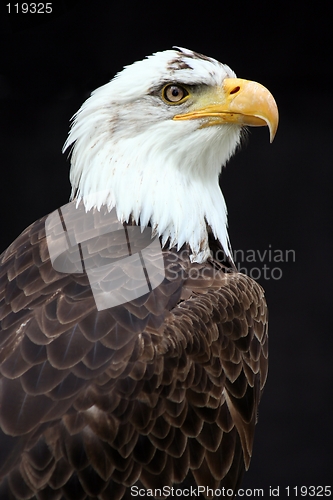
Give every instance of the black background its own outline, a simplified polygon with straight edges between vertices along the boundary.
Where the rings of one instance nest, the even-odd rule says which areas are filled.
[[[231,242],[235,250],[267,252],[264,262],[239,262],[265,287],[270,313],[270,368],[268,381],[261,405],[252,462],[243,484],[244,488],[263,488],[268,499],[270,487],[280,487],[280,498],[287,498],[285,487],[332,485],[332,325],[331,266],[332,244],[330,218],[332,203],[332,155],[331,148],[333,103],[332,84],[331,15],[323,9],[324,2],[299,3],[219,1],[211,2],[166,1],[162,2],[111,2],[87,1],[58,1],[52,14],[9,15],[5,6],[1,12],[0,85],[0,182],[0,251],[4,250],[28,224],[68,202],[70,191],[68,176],[69,164],[61,149],[67,135],[69,119],[94,89],[108,81],[121,67],[156,51],[179,45],[206,54],[230,65],[239,77],[255,80],[265,85],[275,96],[280,112],[280,125],[274,144],[269,144],[267,129],[251,129],[248,141],[223,171],[221,182],[228,207]],[[295,260],[290,257],[288,262],[271,262],[268,249],[281,251],[294,250]],[[268,270],[264,279],[263,265],[282,270],[274,272],[275,280]]]

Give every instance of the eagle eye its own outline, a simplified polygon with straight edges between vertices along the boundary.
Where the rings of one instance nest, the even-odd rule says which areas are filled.
[[[162,90],[162,96],[164,100],[168,103],[175,104],[179,104],[183,102],[188,96],[189,94],[187,90],[183,87],[179,85],[171,84],[167,84]]]

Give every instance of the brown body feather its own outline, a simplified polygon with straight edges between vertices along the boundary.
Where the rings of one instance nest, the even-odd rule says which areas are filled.
[[[161,284],[146,294],[130,302],[109,309],[97,310],[86,272],[57,272],[51,264],[45,234],[45,217],[31,226],[1,255],[0,288],[0,499],[131,499],[131,485],[149,488],[168,486],[186,487],[200,485],[211,488],[237,488],[250,461],[259,400],[267,375],[267,310],[262,288],[249,277],[227,269],[213,261],[202,264],[191,264],[187,249],[163,251],[165,278]],[[105,235],[90,240],[89,257],[108,260],[126,253],[114,232],[112,238]],[[117,276],[103,276],[100,284],[105,287]],[[69,252],[69,265],[78,265],[76,254]],[[160,262],[152,258],[158,275]],[[119,277],[119,289],[127,285]],[[60,225],[53,233],[61,233]]]

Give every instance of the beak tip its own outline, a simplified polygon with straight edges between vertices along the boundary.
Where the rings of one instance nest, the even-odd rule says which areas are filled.
[[[272,143],[273,142],[276,135],[277,130],[278,126],[278,124],[277,122],[273,124],[271,123],[267,123],[267,124],[269,128],[270,139],[270,143]]]
[[[270,133],[270,143],[272,143],[275,137],[278,128],[279,120],[279,114],[277,106],[275,101],[273,97],[273,103],[274,103],[272,116],[270,118],[267,124],[268,124]]]

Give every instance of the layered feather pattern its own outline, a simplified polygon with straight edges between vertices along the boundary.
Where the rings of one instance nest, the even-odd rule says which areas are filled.
[[[130,487],[135,484],[145,488],[160,488],[164,485],[203,485],[214,489],[222,485],[235,489],[250,461],[259,399],[267,375],[267,338],[266,307],[261,287],[249,278],[213,263],[191,264],[187,247],[180,252],[173,249],[163,251],[165,278],[159,286],[133,301],[105,310],[98,311],[86,273],[60,273],[51,265],[45,233],[45,218],[31,225],[1,257],[0,297],[0,427],[0,499],[114,499],[131,498]],[[121,254],[121,240],[113,233],[109,238],[104,234],[91,241],[91,258],[102,255],[104,260],[111,259],[115,249]]]

